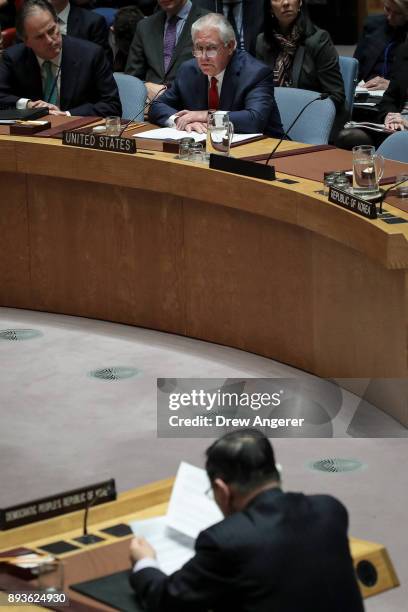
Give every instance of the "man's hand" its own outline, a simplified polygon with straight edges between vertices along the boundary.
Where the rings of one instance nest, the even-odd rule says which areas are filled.
[[[135,563],[140,560],[144,558],[156,559],[156,553],[153,547],[142,537],[134,537],[131,542],[130,547],[130,554],[132,562]]]
[[[384,78],[377,76],[364,83],[364,87],[367,89],[371,91],[380,90],[385,90],[388,88],[390,81]]]
[[[157,96],[158,97],[163,94],[165,90],[166,91],[167,87],[166,86],[162,84],[158,84],[149,82],[145,82],[145,84],[147,91],[147,96],[150,101]]]
[[[30,99],[27,104],[27,108],[31,109],[42,108],[47,108],[51,111],[60,111],[59,107],[57,107],[57,106],[41,100],[31,101]]]
[[[384,123],[386,127],[395,131],[399,130],[402,131],[408,128],[408,122],[404,119],[400,113],[388,113],[385,118]]]
[[[207,120],[208,112],[207,110],[201,111],[193,111],[183,110],[178,112],[175,118],[176,128],[180,130],[184,130],[189,131],[195,130],[201,133],[206,133],[207,129]],[[195,127],[191,127],[193,123]],[[188,129],[189,123],[190,127]]]
[[[57,116],[70,116],[67,112],[58,110],[50,110],[49,113],[50,115]]]

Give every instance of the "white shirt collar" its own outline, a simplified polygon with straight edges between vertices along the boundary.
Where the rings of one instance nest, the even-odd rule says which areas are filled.
[[[67,6],[57,15],[60,20],[65,24],[67,24],[70,11],[70,2],[68,2]]]
[[[55,67],[59,68],[61,64],[62,54],[62,50],[56,57],[50,60],[49,60]],[[41,70],[43,65],[46,60],[37,56],[36,57],[38,62]]]

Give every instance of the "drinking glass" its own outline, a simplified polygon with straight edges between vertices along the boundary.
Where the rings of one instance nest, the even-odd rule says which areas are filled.
[[[105,125],[106,127],[106,135],[111,136],[119,136],[121,129],[121,121],[120,117],[114,116],[113,116],[106,117]]]
[[[375,152],[375,148],[370,145],[360,145],[353,147],[352,151],[353,157],[353,192],[358,196],[365,196],[374,195],[379,192],[379,182],[383,175],[384,169],[384,158]]]
[[[228,156],[230,152],[230,148],[234,132],[234,126],[229,120],[229,113],[225,111],[208,111],[207,127],[206,148],[207,155],[214,153],[221,155]]]

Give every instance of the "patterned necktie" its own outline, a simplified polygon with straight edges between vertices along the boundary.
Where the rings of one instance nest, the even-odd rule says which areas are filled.
[[[168,21],[167,26],[165,33],[164,40],[164,69],[166,73],[170,64],[174,49],[176,45],[177,31],[177,23],[180,17],[176,16],[172,16]]]
[[[210,85],[208,97],[208,104],[209,110],[217,110],[219,106],[219,97],[217,84],[218,82],[217,78],[213,76],[214,77],[211,77]]]
[[[44,101],[48,102],[55,105],[57,104],[58,93],[57,88],[57,84],[55,81],[55,77],[53,73],[52,65],[51,61],[47,60],[43,63],[44,75],[44,82],[43,87],[44,97]]]

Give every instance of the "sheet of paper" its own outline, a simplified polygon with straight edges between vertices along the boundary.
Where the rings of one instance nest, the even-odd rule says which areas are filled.
[[[161,569],[168,575],[179,569],[194,555],[194,540],[168,527],[166,517],[162,516],[146,520],[135,521],[130,524],[131,529],[136,535],[145,537],[155,549],[157,554],[157,560]]]
[[[133,135],[139,138],[155,139],[160,140],[173,140],[177,141],[185,137],[192,137],[196,142],[200,142],[206,140],[206,135],[195,132],[189,132],[178,130],[174,128],[159,128],[137,133]],[[237,133],[233,135],[232,144],[234,144],[262,136],[262,133],[246,134]]]
[[[140,138],[154,139],[161,140],[173,140],[177,141],[185,137],[192,137],[197,142],[203,141],[207,138],[205,134],[200,134],[196,132],[189,132],[178,130],[174,128],[159,128],[150,130],[133,134],[133,136]]]
[[[368,89],[363,85],[360,84],[356,86],[355,94],[363,94],[367,93],[372,96],[376,96],[381,97],[383,96],[386,90],[374,90]]]
[[[170,500],[167,516],[167,522],[168,526],[194,539],[198,536],[199,532],[220,521],[223,517],[219,509],[214,501],[206,496],[205,493],[210,487],[210,483],[205,470],[183,462],[179,466],[176,479]]]

